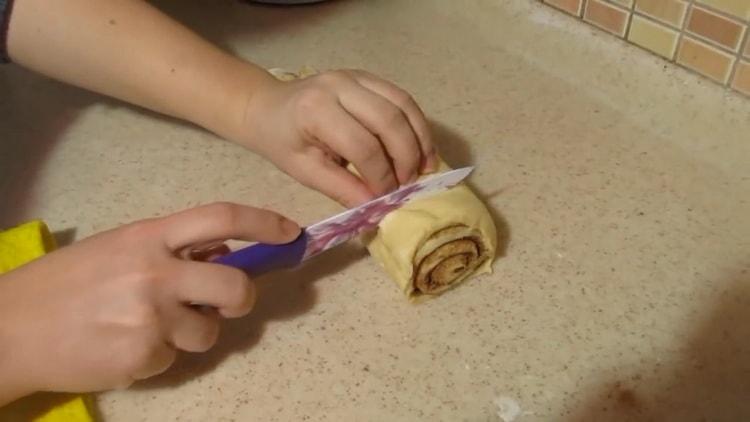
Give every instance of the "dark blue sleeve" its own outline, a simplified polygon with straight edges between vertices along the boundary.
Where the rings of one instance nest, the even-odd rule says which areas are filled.
[[[8,27],[13,4],[13,0],[0,0],[0,61],[4,62],[8,62],[9,58],[7,54],[7,41]]]

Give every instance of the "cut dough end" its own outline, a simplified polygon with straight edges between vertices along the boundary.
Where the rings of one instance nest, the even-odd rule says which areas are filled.
[[[489,258],[486,252],[489,248],[485,245],[478,233],[465,237],[456,237],[463,235],[469,228],[463,225],[446,228],[438,231],[432,235],[426,244],[434,244],[442,239],[443,243],[431,250],[421,261],[415,261],[414,290],[411,295],[431,294],[435,295],[447,290],[454,284],[461,281],[469,276]],[[425,251],[421,251],[418,255],[424,255]]]

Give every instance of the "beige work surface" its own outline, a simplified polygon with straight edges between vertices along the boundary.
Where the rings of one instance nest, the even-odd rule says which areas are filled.
[[[750,420],[750,101],[539,4],[526,0],[437,1],[345,0],[301,8],[259,7],[236,1],[195,0],[156,3],[226,48],[269,67],[366,68],[393,80],[413,93],[435,124],[436,137],[450,165],[477,165],[472,184],[493,210],[508,235],[493,275],[476,278],[436,300],[412,306],[372,259],[356,246],[341,247],[293,273],[272,275],[261,281],[259,302],[253,315],[226,324],[217,348],[207,354],[188,356],[166,375],[128,390],[99,395],[100,410],[107,421],[294,421],[311,420],[436,421],[515,421]],[[273,208],[307,224],[340,210],[333,202],[297,184],[255,155],[198,129],[36,77],[9,65],[0,69],[0,179],[3,226],[30,217],[42,217],[65,238],[78,238],[130,221],[217,200],[227,200]]]

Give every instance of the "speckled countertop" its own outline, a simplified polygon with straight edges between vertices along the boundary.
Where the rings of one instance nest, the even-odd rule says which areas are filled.
[[[157,2],[213,40],[268,67],[364,67],[392,79],[414,93],[432,119],[444,154],[452,164],[474,163],[479,169],[471,180],[509,232],[504,256],[496,262],[494,275],[476,279],[436,300],[416,306],[409,304],[371,258],[354,246],[340,248],[300,271],[263,279],[258,307],[250,317],[227,323],[218,346],[211,353],[186,357],[167,375],[129,390],[99,395],[100,410],[106,421],[288,421],[292,420],[487,421],[515,421],[750,420],[750,101],[540,5],[526,0],[436,1],[339,1],[306,8],[269,8],[228,1],[196,0],[189,2]],[[307,224],[339,210],[331,201],[298,185],[254,155],[196,129],[6,67],[0,70],[0,129],[0,174],[17,183],[3,185],[2,225],[41,216],[64,236],[79,238],[120,223],[221,199],[274,208]]]

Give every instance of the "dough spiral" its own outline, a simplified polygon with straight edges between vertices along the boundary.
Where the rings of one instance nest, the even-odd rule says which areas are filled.
[[[461,283],[474,274],[491,272],[491,265],[497,249],[497,232],[493,221],[486,207],[467,186],[462,184],[445,191],[414,200],[389,214],[380,224],[378,231],[364,238],[364,242],[370,252],[396,282],[409,299],[416,300],[438,295]],[[440,171],[448,170],[446,165]]]
[[[437,231],[419,248],[413,263],[415,269],[414,282],[415,294],[437,294],[451,287],[453,283],[471,274],[487,259],[486,252],[487,248],[481,238],[481,234],[464,225],[456,225]]]

